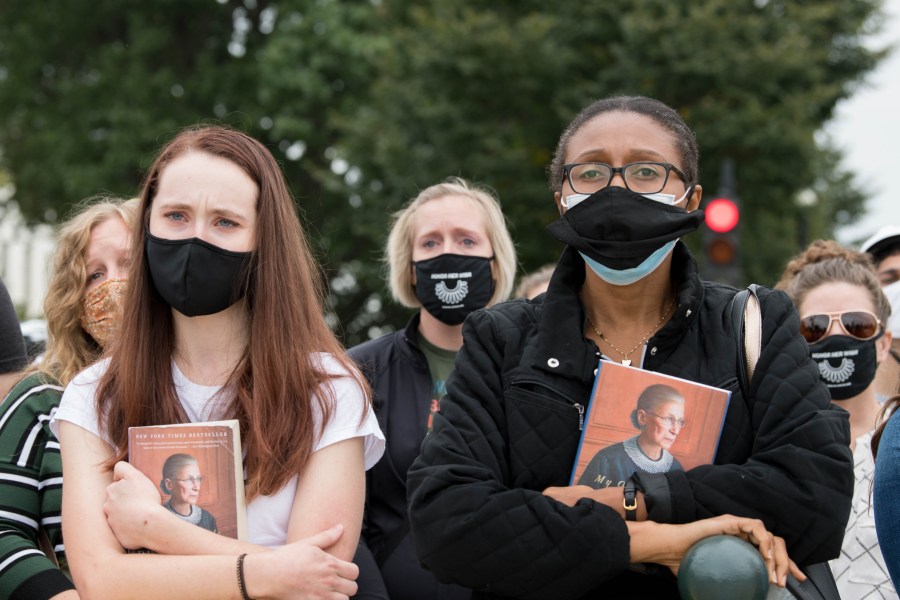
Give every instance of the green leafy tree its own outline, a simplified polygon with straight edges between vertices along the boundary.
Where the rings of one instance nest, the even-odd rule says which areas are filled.
[[[816,144],[814,135],[883,54],[862,44],[879,15],[880,0],[829,0],[815,3],[641,0],[595,3],[575,2],[422,0],[413,5],[382,0],[189,0],[68,2],[0,0],[0,163],[16,184],[15,202],[34,220],[65,215],[71,203],[103,190],[130,196],[159,146],[184,125],[207,121],[229,123],[266,142],[282,162],[331,285],[334,315],[348,344],[403,323],[409,312],[387,301],[381,255],[391,213],[421,189],[454,174],[490,185],[502,200],[526,271],[557,258],[560,247],[543,230],[557,215],[544,172],[561,129],[589,100],[613,94],[642,94],[657,97],[678,109],[696,130],[701,146],[701,180],[710,198],[717,189],[720,163],[730,157],[737,165],[737,188],[745,206],[742,255],[747,279],[771,283],[805,236],[829,235],[836,222],[851,222],[861,211],[865,194],[839,166],[839,152]],[[798,191],[814,189],[817,201],[811,208],[796,203]]]
[[[248,104],[245,90],[255,88],[255,59],[233,55],[228,49],[235,36],[234,7],[209,2],[170,0],[154,2],[67,2],[55,0],[40,3],[11,1],[0,2],[0,146],[3,150],[3,163],[13,175],[17,189],[16,200],[27,216],[51,220],[66,213],[71,203],[104,190],[125,195],[135,193],[140,176],[160,146],[182,126],[214,119],[247,129],[253,126],[247,118]],[[251,29],[244,44],[252,47],[261,34]]]
[[[397,190],[405,196],[448,175],[461,175],[493,185],[512,221],[522,264],[530,270],[554,258],[558,249],[542,228],[557,216],[542,172],[560,132],[571,117],[590,100],[614,94],[639,94],[659,98],[677,108],[695,129],[701,146],[701,179],[709,198],[716,191],[721,160],[731,157],[737,164],[737,187],[745,205],[743,247],[746,279],[774,282],[787,257],[797,251],[798,191],[813,185],[828,188],[835,168],[821,160],[834,152],[816,145],[814,135],[832,115],[837,102],[849,96],[858,80],[874,66],[883,53],[869,50],[861,43],[878,15],[878,1],[802,3],[776,2],[735,3],[727,0],[681,3],[659,0],[608,3],[556,2],[551,10],[539,3],[460,3],[434,0],[407,12],[381,65],[369,102],[347,119],[344,143],[352,163],[360,165],[366,178],[386,182],[380,194],[368,194],[372,206],[398,206]],[[848,179],[842,181],[841,214],[845,223],[861,213],[863,197]],[[835,210],[823,204],[817,209],[819,234],[830,235]],[[376,133],[374,140],[354,138],[352,131]]]

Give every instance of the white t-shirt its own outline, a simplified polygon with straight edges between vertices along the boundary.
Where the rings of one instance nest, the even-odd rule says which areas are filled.
[[[344,375],[330,380],[336,401],[331,420],[326,425],[320,439],[314,443],[313,452],[340,441],[357,437],[364,437],[364,464],[367,471],[379,460],[384,452],[385,442],[373,411],[369,410],[364,420],[360,422],[365,403],[362,389],[332,355],[321,353],[316,356],[321,368],[330,374]],[[66,388],[59,407],[50,425],[54,433],[58,435],[58,422],[64,420],[77,425],[101,438],[110,446],[114,446],[105,430],[100,431],[97,418],[96,391],[100,378],[107,368],[108,360],[104,360],[80,372]],[[299,477],[293,476],[281,490],[270,496],[259,496],[249,503],[247,509],[249,542],[269,547],[286,544],[287,528]],[[215,396],[222,387],[198,385],[188,380],[173,361],[172,374],[177,395],[190,421],[197,422],[222,420],[228,399]],[[311,402],[316,430],[322,418],[317,402]]]

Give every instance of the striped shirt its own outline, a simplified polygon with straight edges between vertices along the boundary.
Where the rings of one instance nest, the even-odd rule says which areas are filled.
[[[60,561],[64,558],[61,526],[62,468],[58,442],[48,425],[60,401],[63,388],[46,375],[38,373],[25,378],[16,385],[0,406],[0,598],[29,600],[45,599],[74,587],[69,580],[38,547],[38,529],[43,528]]]

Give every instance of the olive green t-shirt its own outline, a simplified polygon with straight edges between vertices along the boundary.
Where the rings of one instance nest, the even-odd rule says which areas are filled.
[[[433,425],[434,414],[440,410],[440,400],[446,393],[446,381],[453,368],[457,352],[440,348],[429,342],[420,333],[418,337],[419,346],[425,356],[429,369],[432,382],[432,398],[426,424],[426,432],[430,432]]]

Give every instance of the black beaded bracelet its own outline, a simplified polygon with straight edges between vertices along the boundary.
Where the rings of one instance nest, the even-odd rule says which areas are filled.
[[[242,600],[252,600],[247,592],[245,581],[243,563],[247,555],[246,553],[239,556],[237,560],[237,569],[238,585]]]

